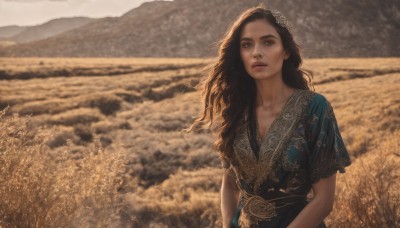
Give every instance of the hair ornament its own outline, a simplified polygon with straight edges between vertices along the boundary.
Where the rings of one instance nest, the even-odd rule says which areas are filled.
[[[286,29],[290,32],[291,30],[289,24],[289,23],[285,17],[280,12],[276,10],[270,10],[270,11],[272,15],[275,19],[277,24]]]

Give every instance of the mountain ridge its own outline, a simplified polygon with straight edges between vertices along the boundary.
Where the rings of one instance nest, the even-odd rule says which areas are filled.
[[[17,43],[27,43],[35,41],[41,40],[61,34],[70,30],[75,29],[97,20],[92,18],[84,17],[72,17],[68,18],[61,18],[53,19],[45,23],[33,26],[8,26],[0,27],[0,39],[3,41],[7,41]]]
[[[27,26],[21,26],[11,25],[9,26],[4,26],[0,27],[0,39],[2,39],[9,38],[22,32],[29,27]]]
[[[228,0],[202,1],[198,0],[176,0],[174,1],[157,1],[145,3],[138,7],[127,12],[120,17],[99,19],[93,22],[48,38],[37,41],[0,48],[0,56],[74,57],[207,57],[216,55],[216,49],[213,45],[218,41],[236,17],[244,10],[260,3],[279,10],[286,16],[294,29],[295,38],[303,49],[306,57],[371,57],[400,56],[400,48],[397,38],[400,34],[400,1],[390,0],[380,3],[373,0],[366,0],[362,2],[352,2],[340,0],[325,0],[323,7],[318,0],[288,0],[283,2],[276,0],[250,1]]]
[[[9,38],[18,43],[26,43],[39,40],[45,39],[65,32],[82,26],[97,20],[98,19],[94,19],[86,17],[74,17],[70,18],[60,18],[51,20],[43,24],[37,26],[33,26],[28,28],[21,32]]]

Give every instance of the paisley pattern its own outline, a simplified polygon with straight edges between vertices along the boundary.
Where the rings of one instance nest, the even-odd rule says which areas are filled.
[[[306,204],[306,196],[311,189],[312,184],[339,171],[344,173],[344,167],[350,165],[350,159],[340,134],[332,108],[328,101],[322,95],[306,90],[296,90],[284,106],[280,114],[271,125],[267,134],[260,142],[258,154],[258,160],[252,150],[249,135],[248,119],[245,115],[242,121],[234,143],[234,157],[228,161],[223,161],[224,167],[230,169],[236,178],[238,186],[242,193],[241,206],[241,213],[239,221],[242,227],[257,226],[261,224],[271,227],[286,227],[295,217]],[[283,205],[277,210],[278,204]],[[297,208],[295,213],[293,208]]]

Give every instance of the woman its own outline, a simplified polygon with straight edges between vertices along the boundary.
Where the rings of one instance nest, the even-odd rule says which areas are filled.
[[[222,40],[219,51],[219,58],[204,82],[203,92],[204,110],[201,116],[194,122],[194,126],[205,124],[215,125],[218,121],[218,138],[216,145],[221,157],[224,169],[221,192],[221,205],[224,227],[236,226],[238,222],[241,227],[324,227],[323,220],[332,210],[335,190],[335,175],[337,171],[344,172],[344,167],[350,165],[349,156],[345,148],[330,104],[322,95],[312,92],[306,78],[309,74],[299,69],[302,60],[285,18],[278,12],[259,7],[255,7],[244,12],[236,21]],[[307,200],[307,195],[312,190],[313,195],[311,201]]]

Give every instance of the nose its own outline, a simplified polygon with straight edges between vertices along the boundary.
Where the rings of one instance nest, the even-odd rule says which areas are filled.
[[[253,51],[253,56],[254,58],[258,58],[262,57],[262,53],[260,49],[260,45],[255,45]]]

